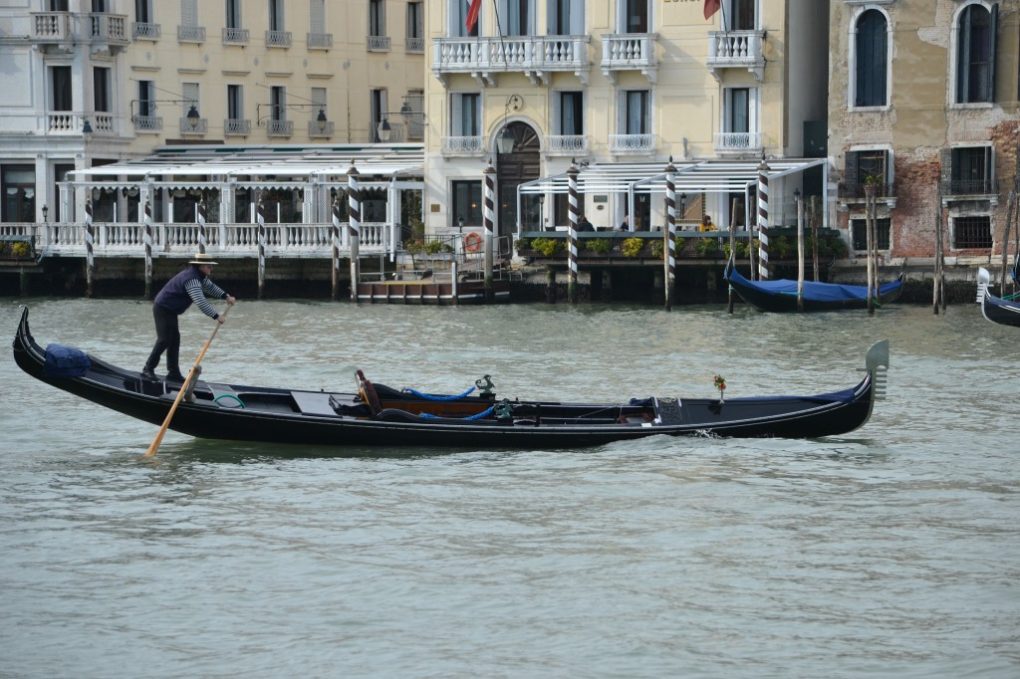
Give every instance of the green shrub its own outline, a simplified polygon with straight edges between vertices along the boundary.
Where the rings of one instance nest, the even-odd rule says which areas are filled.
[[[29,257],[31,249],[29,244],[25,242],[16,242],[11,247],[11,253],[16,258],[25,258]]]
[[[529,239],[523,238],[519,238],[515,243],[515,247],[518,253],[528,250],[531,246]]]
[[[595,238],[593,239],[586,239],[580,241],[584,248],[594,253],[602,255],[608,254],[613,249],[613,244],[611,240],[606,238]]]
[[[636,237],[633,237],[624,239],[621,245],[621,253],[626,257],[633,258],[638,256],[644,247],[644,239]]]
[[[662,240],[653,240],[649,245],[650,255],[655,258],[661,258],[663,255],[664,245]]]
[[[674,239],[675,247],[677,255],[679,255],[685,246],[686,240],[684,237],[679,236],[675,236]]]
[[[447,244],[439,240],[430,240],[425,243],[424,248],[424,253],[431,255],[437,254],[441,252],[452,252],[453,248]]]
[[[718,244],[715,238],[708,238],[707,237],[698,239],[696,246],[696,251],[699,256],[706,257],[715,256],[718,252]]]
[[[531,241],[531,247],[537,252],[546,257],[551,257],[561,250],[564,246],[563,242],[559,239],[547,238],[537,238]]]
[[[425,248],[424,243],[420,240],[411,240],[404,244],[404,249],[412,255],[420,254],[424,252]]]

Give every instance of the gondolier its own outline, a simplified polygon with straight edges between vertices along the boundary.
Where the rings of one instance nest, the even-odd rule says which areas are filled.
[[[228,305],[233,305],[237,300],[212,282],[209,277],[216,262],[207,253],[198,253],[193,260],[188,262],[189,266],[169,280],[158,293],[153,304],[153,314],[157,338],[150,355],[142,371],[143,378],[158,379],[155,370],[164,351],[166,352],[167,380],[183,382],[184,378],[180,371],[179,360],[180,337],[178,319],[193,303],[205,314],[221,324],[224,320],[206,298],[225,299]]]

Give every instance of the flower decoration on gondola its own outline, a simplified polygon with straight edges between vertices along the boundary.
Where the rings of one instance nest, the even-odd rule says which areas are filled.
[[[726,387],[726,383],[725,378],[720,375],[716,374],[713,381],[715,388],[719,390],[720,398],[721,403],[724,399],[724,394]]]

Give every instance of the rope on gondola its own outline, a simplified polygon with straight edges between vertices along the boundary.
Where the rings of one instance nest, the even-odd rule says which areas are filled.
[[[475,390],[474,386],[461,393],[453,395],[433,394],[420,392],[412,388],[405,387],[402,391],[424,400],[435,401],[452,401],[467,397],[469,395]]]
[[[231,408],[240,408],[242,409],[246,407],[243,401],[237,396],[233,394],[225,393],[215,397],[214,402],[222,407]],[[233,405],[228,405],[224,403],[221,403],[221,399],[225,398],[232,399],[236,403]]]

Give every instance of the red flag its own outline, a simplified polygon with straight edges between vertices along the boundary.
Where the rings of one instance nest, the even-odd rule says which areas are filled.
[[[471,33],[477,24],[478,18],[480,12],[481,0],[471,0],[466,19],[465,25],[468,33]]]
[[[705,0],[704,11],[704,18],[707,20],[713,16],[720,8],[721,0]]]

